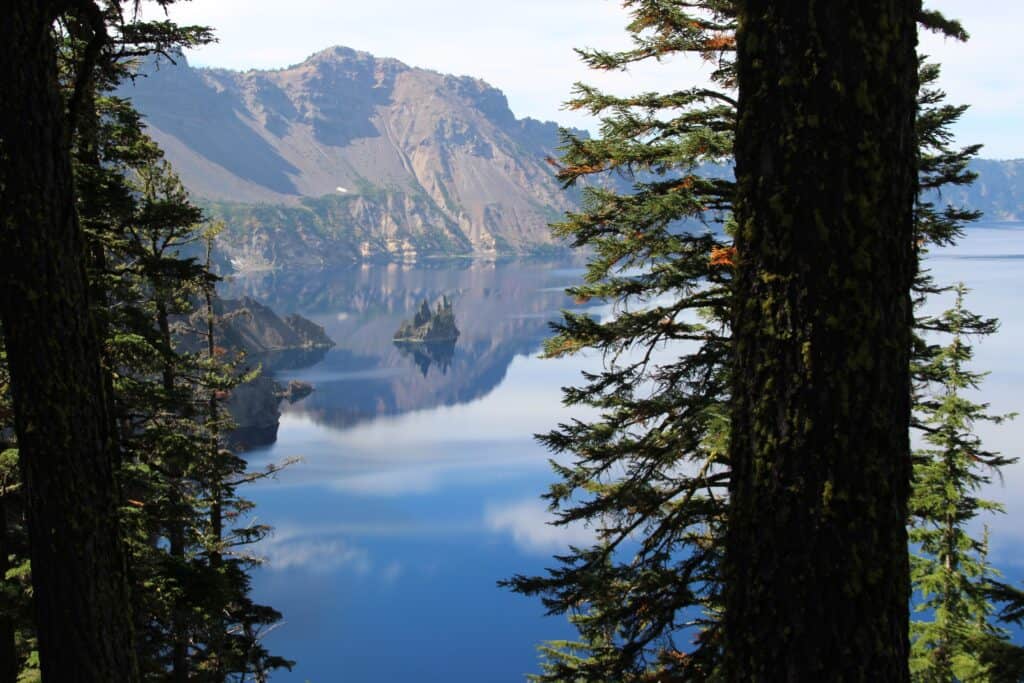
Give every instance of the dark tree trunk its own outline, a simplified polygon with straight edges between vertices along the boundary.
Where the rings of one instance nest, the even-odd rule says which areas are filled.
[[[920,0],[832,0],[828,2],[741,0],[737,68],[740,94],[735,169],[739,185],[731,464],[733,468],[725,571],[726,585],[725,650],[729,680],[739,681],[907,681],[909,569],[905,526],[910,470],[908,433],[910,412],[911,282],[916,263],[912,212],[916,187],[915,97],[917,89],[916,26]]]
[[[100,343],[90,316],[82,239],[74,209],[67,127],[57,84],[55,50],[50,31],[59,6],[55,3],[18,0],[6,4],[0,18],[0,138],[3,160],[0,182],[0,288],[0,310],[8,353],[31,550],[32,574],[43,680],[67,682],[137,680],[124,556],[119,537],[115,477],[116,444],[110,433],[100,360]]]

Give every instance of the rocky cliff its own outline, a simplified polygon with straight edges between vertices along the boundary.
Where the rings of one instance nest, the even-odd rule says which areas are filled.
[[[317,363],[334,343],[327,335],[323,327],[297,314],[282,317],[252,297],[244,296],[238,299],[216,299],[214,309],[220,322],[218,326],[218,346],[245,354],[246,366],[253,367],[260,366],[262,371],[256,378],[235,388],[227,404],[235,428],[230,440],[233,447],[242,450],[273,443],[276,438],[281,412],[279,406],[282,399],[291,400],[310,394],[314,387],[304,383],[292,383],[284,387],[273,380],[272,373],[278,369],[308,366]],[[203,340],[195,333],[184,335],[183,348],[194,351],[202,348]],[[187,329],[202,329],[202,313],[196,313]]]
[[[318,53],[301,63],[281,70],[240,72],[192,68],[182,59],[143,65],[144,75],[118,93],[131,98],[188,188],[205,202],[211,215],[225,219],[228,227],[218,243],[223,257],[241,271],[285,265],[308,265],[379,257],[409,259],[424,255],[529,251],[552,244],[547,223],[574,205],[545,161],[558,145],[557,125],[514,117],[502,92],[479,80],[442,74],[337,46]]]
[[[330,348],[335,344],[326,334],[324,328],[297,314],[288,315],[282,318],[270,308],[251,297],[244,296],[239,299],[217,299],[214,306],[215,311],[221,321],[222,346],[245,351],[248,356],[258,358],[277,352]]]

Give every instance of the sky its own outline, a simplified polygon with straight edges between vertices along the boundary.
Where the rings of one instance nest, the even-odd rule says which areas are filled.
[[[214,26],[220,42],[188,53],[191,64],[234,69],[277,68],[295,64],[323,48],[340,45],[403,61],[409,65],[481,78],[504,91],[515,114],[596,130],[597,121],[562,108],[574,82],[584,81],[617,93],[677,88],[699,82],[708,69],[698,59],[686,57],[610,75],[591,72],[580,63],[573,47],[616,49],[629,45],[624,28],[628,18],[619,0],[195,0],[171,6],[170,17],[179,22]],[[942,85],[952,103],[972,105],[956,132],[959,144],[984,143],[983,158],[1024,158],[1024,41],[1019,32],[1024,23],[1024,4],[1013,0],[933,0],[925,5],[962,20],[972,37],[967,45],[929,35],[922,36],[921,51],[943,63]]]

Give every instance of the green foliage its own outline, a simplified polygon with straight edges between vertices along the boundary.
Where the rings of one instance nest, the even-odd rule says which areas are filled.
[[[712,62],[718,90],[694,89],[617,98],[580,83],[569,106],[603,116],[600,138],[580,139],[566,133],[559,177],[566,184],[583,184],[583,208],[552,228],[575,246],[593,249],[584,282],[568,292],[578,300],[611,304],[614,314],[599,322],[586,313],[566,313],[545,350],[552,357],[594,348],[607,360],[603,372],[585,375],[586,386],[565,389],[565,404],[596,407],[601,417],[591,422],[575,421],[539,437],[554,453],[572,456],[568,464],[552,463],[560,480],[545,495],[560,524],[589,524],[600,537],[594,548],[573,548],[546,577],[517,576],[508,583],[519,592],[541,595],[550,612],[570,614],[582,637],[579,643],[546,646],[543,681],[620,681],[708,679],[717,655],[718,575],[727,469],[725,461],[730,260],[729,238],[722,234],[733,189],[732,181],[703,173],[708,164],[726,164],[731,158],[734,117],[730,52],[733,17],[730,3],[627,2],[634,18],[629,29],[635,48],[620,53],[580,51],[585,62],[597,69],[620,69],[639,61],[693,52]]]
[[[972,402],[965,393],[979,389],[984,375],[967,369],[974,353],[965,336],[995,334],[997,321],[976,316],[964,307],[965,286],[957,286],[955,306],[935,320],[952,336],[948,346],[934,347],[919,375],[927,377],[933,390],[921,397],[916,405],[926,445],[916,452],[915,480],[911,504],[911,541],[918,549],[912,557],[912,582],[922,597],[915,610],[926,615],[912,623],[911,673],[916,681],[983,681],[1020,680],[1024,675],[1024,648],[1011,644],[1008,631],[997,624],[993,590],[998,573],[988,562],[988,531],[981,537],[972,536],[968,525],[982,513],[1003,512],[1002,505],[976,495],[1000,468],[1017,461],[986,450],[973,429],[981,422],[1001,423],[1012,416],[990,415],[987,404]],[[1004,592],[1014,589],[1004,586],[1000,601],[1014,598]],[[1016,601],[1024,594],[1016,591]]]
[[[728,486],[729,392],[732,251],[730,215],[735,189],[730,172],[735,122],[732,1],[627,0],[633,48],[621,52],[577,51],[591,68],[624,70],[634,63],[696,54],[710,64],[713,89],[699,87],[620,98],[579,83],[568,106],[603,117],[599,137],[585,140],[565,133],[559,177],[567,185],[583,186],[583,209],[552,226],[556,234],[591,253],[583,283],[567,291],[579,304],[592,300],[613,312],[600,321],[588,314],[566,312],[544,350],[551,357],[597,350],[605,361],[601,372],[584,374],[585,385],[564,389],[564,403],[598,410],[598,419],[576,420],[538,438],[559,457],[552,464],[558,479],[545,496],[559,525],[584,524],[595,530],[599,541],[591,548],[571,548],[545,576],[517,576],[502,583],[523,594],[541,596],[550,613],[567,614],[580,633],[579,641],[543,645],[541,683],[718,680],[722,540],[727,520],[724,493]],[[920,191],[916,214],[920,257],[930,245],[952,245],[978,213],[939,203],[938,189],[970,183],[974,177],[965,167],[979,147],[954,148],[949,128],[966,109],[944,104],[945,93],[935,88],[939,67],[921,62],[919,103]],[[915,343],[913,372],[918,390],[936,379],[931,359],[936,351],[919,337]],[[965,39],[961,26],[933,12],[921,17],[923,27]],[[921,269],[913,287],[918,303],[946,290]],[[948,322],[921,316],[914,325],[919,334],[948,331]]]
[[[209,266],[182,252],[198,253],[212,238],[212,230],[203,228],[201,212],[190,204],[183,186],[164,161],[154,160],[134,169],[130,183],[136,207],[118,242],[121,248],[109,255],[120,306],[110,325],[115,332],[107,348],[116,371],[114,381],[126,457],[124,478],[132,555],[141,583],[135,588],[141,615],[142,669],[155,677],[168,666],[208,681],[290,665],[286,660],[271,656],[259,642],[260,630],[280,619],[279,613],[250,601],[248,568],[257,561],[239,550],[263,537],[269,529],[261,525],[231,525],[244,520],[252,504],[238,495],[237,486],[264,474],[247,474],[245,461],[225,447],[232,425],[223,403],[232,390],[255,375],[244,370],[244,357],[217,346],[215,335],[220,322],[212,310],[212,289],[216,280]],[[184,352],[183,339],[204,339],[201,352]]]
[[[85,234],[94,317],[104,339],[104,366],[121,456],[122,534],[130,559],[137,655],[143,679],[215,681],[266,677],[268,671],[293,664],[268,652],[260,641],[262,632],[281,617],[275,610],[251,601],[249,569],[258,562],[244,547],[262,538],[270,528],[248,522],[252,504],[240,495],[240,486],[278,471],[248,472],[245,461],[226,447],[232,425],[223,403],[235,387],[255,377],[244,365],[244,357],[217,346],[214,338],[220,323],[212,313],[212,289],[217,279],[209,263],[198,260],[213,233],[152,140],[144,134],[139,115],[127,101],[103,93],[131,74],[131,58],[210,41],[208,29],[126,18],[119,3],[106,3],[97,15],[89,2],[54,26],[60,48],[64,93],[77,130],[72,140],[77,212]],[[3,443],[0,461],[0,510],[4,511],[3,560],[0,593],[5,616],[14,617],[20,680],[38,679],[27,548],[13,443]],[[0,440],[11,435],[5,360],[0,356]],[[208,342],[201,351],[185,352],[182,339],[198,335]],[[199,331],[190,328],[195,316],[204,323]]]

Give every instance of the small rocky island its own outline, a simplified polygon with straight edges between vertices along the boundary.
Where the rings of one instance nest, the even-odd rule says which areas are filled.
[[[413,319],[404,321],[392,338],[394,342],[411,343],[423,343],[454,342],[460,334],[456,325],[451,303],[447,297],[443,296],[436,306],[435,310],[431,311],[428,301],[424,299]]]

